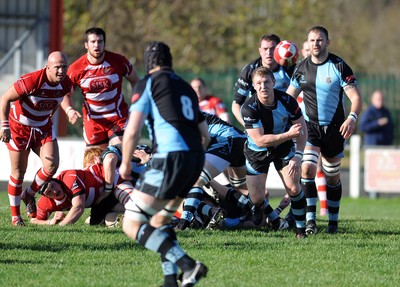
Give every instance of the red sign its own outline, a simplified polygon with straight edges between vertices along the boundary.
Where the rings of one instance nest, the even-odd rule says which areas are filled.
[[[365,190],[371,192],[400,192],[400,150],[396,149],[365,149],[365,167],[364,180]]]

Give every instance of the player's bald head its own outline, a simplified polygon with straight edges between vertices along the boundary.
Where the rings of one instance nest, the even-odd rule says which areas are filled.
[[[46,67],[46,74],[48,79],[50,83],[57,84],[62,81],[65,77],[67,72],[68,66],[68,58],[63,52],[57,51],[53,51],[48,57],[48,61]]]
[[[48,57],[48,63],[61,62],[68,62],[68,57],[63,52],[59,51],[55,51],[51,53],[50,53]]]

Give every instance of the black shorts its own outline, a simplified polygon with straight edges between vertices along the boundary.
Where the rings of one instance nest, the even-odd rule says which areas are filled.
[[[247,139],[243,137],[238,137],[236,138],[232,137],[228,137],[227,144],[221,146],[214,149],[212,147],[205,152],[209,154],[212,154],[229,162],[231,167],[241,167],[245,165],[245,157],[243,153],[245,143]]]
[[[99,204],[92,205],[91,209],[90,218],[90,225],[98,225],[102,223],[105,219],[106,214],[112,211],[112,209],[120,202],[115,198],[114,194],[111,194],[105,198],[98,203]]]
[[[285,142],[274,148],[270,150],[264,151],[254,151],[247,148],[246,144],[244,152],[247,160],[246,165],[246,169],[247,175],[254,175],[262,173],[268,174],[270,163],[273,162],[276,170],[280,170],[288,164],[295,154],[294,142],[290,140]]]
[[[135,188],[145,193],[161,199],[173,199],[178,196],[178,197],[185,198],[192,187],[198,179],[203,168],[204,164],[204,152],[198,152],[182,151],[180,152],[172,152],[165,154],[154,154],[152,159],[149,163],[149,166],[141,173],[139,178],[136,183]]]
[[[321,126],[317,124],[306,122],[308,131],[308,137],[307,141],[314,146],[320,147],[321,153],[324,157],[330,158],[337,157],[341,157],[340,154],[343,153],[345,145],[345,140],[339,131],[341,124],[333,124],[326,126]]]

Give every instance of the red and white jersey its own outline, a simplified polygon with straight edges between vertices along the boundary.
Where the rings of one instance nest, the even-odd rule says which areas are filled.
[[[62,182],[62,187],[66,195],[62,200],[57,200],[42,196],[39,199],[37,203],[37,219],[42,220],[48,219],[51,213],[57,211],[69,210],[72,205],[72,198],[79,195],[85,194],[85,208],[91,207],[97,200],[101,192],[104,192],[104,172],[101,164],[96,164],[83,169],[79,170],[66,170],[61,172],[56,178]]]
[[[82,56],[70,66],[67,73],[73,83],[74,87],[79,86],[81,89],[83,97],[83,112],[85,120],[94,119],[101,119],[117,117],[120,118],[128,115],[128,107],[123,97],[122,90],[123,77],[127,76],[133,71],[133,65],[129,62],[127,58],[119,54],[108,51],[105,51],[104,59],[102,63],[93,65],[88,60],[86,54]]]
[[[220,98],[216,97],[217,96],[207,95],[203,100],[199,102],[200,109],[205,112],[215,115],[219,117],[221,116],[221,114],[227,113],[227,111],[226,107]]]
[[[9,115],[12,118],[16,121],[24,125],[34,127],[40,127],[46,125],[66,94],[71,92],[72,86],[70,79],[66,76],[63,81],[55,86],[51,85],[48,80],[46,74],[46,68],[21,76],[14,84],[15,89],[21,98],[11,104]]]

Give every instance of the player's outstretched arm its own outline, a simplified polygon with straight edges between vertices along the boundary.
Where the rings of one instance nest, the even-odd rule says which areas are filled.
[[[72,206],[65,218],[58,224],[62,226],[75,223],[81,216],[84,212],[85,204],[85,193],[81,195],[75,196],[72,200]]]

